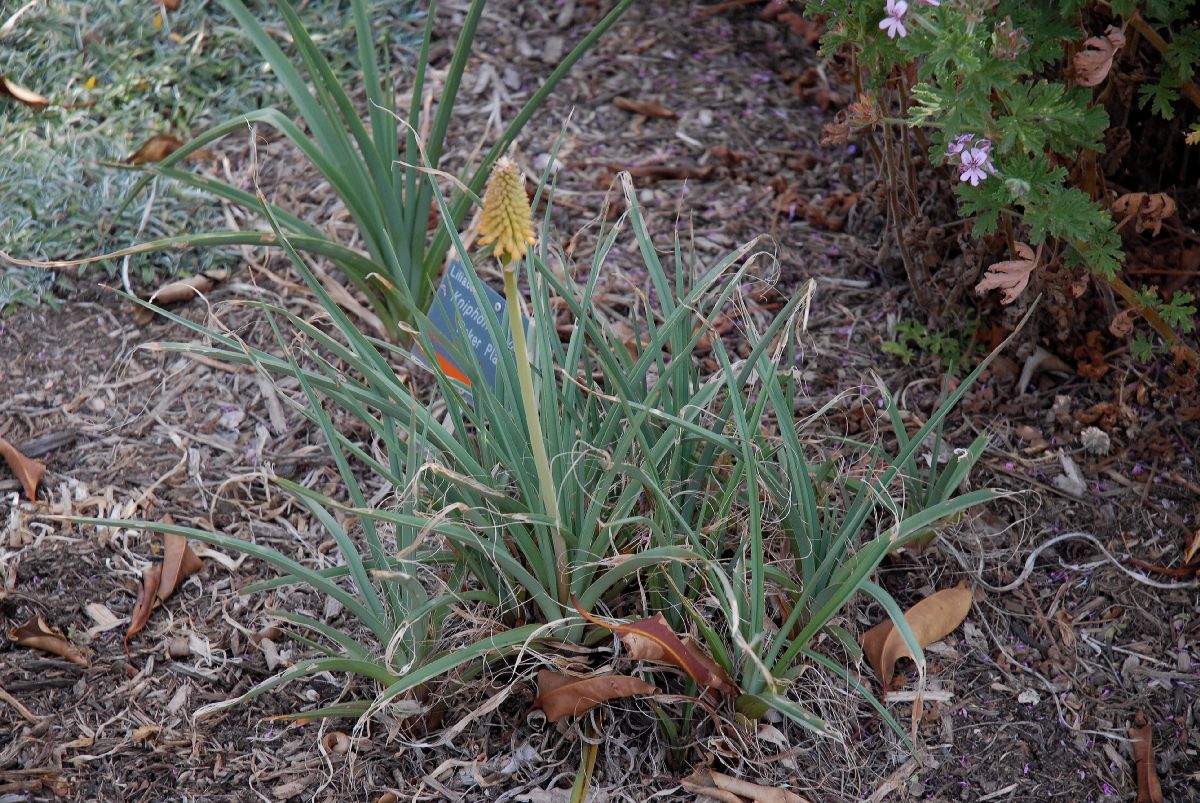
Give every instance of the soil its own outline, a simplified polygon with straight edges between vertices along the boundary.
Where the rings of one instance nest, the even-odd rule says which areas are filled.
[[[268,719],[345,693],[344,677],[319,676],[197,722],[195,709],[234,696],[308,650],[270,630],[269,607],[337,617],[322,601],[296,591],[242,596],[236,590],[270,573],[256,561],[200,550],[206,567],[183,584],[127,645],[122,641],[146,565],[161,556],[161,540],[142,530],[68,526],[53,515],[162,517],[268,543],[316,566],[332,563],[331,548],[305,511],[266,483],[266,469],[320,488],[337,482],[319,434],[252,372],[147,346],[192,336],[167,320],[139,323],[126,303],[107,290],[84,287],[60,309],[21,309],[0,323],[0,435],[49,466],[37,503],[18,502],[19,482],[0,472],[0,623],[6,632],[37,614],[88,652],[87,668],[0,640],[0,800],[374,800],[392,790],[396,800],[567,801],[584,733],[523,716],[533,693],[529,676],[485,675],[447,708],[445,723],[466,719],[459,733],[443,742],[394,723],[351,732],[350,722],[293,725]],[[1177,566],[1200,523],[1199,425],[1168,366],[1148,372],[1118,355],[1103,378],[1080,377],[1068,352],[1017,392],[1018,374],[1035,347],[1027,339],[972,391],[946,431],[956,447],[987,431],[992,443],[971,482],[1014,492],[943,535],[924,553],[897,555],[878,578],[904,606],[967,577],[981,589],[964,627],[929,651],[929,695],[920,718],[916,754],[907,754],[855,694],[817,671],[811,674],[816,706],[840,727],[830,740],[779,727],[752,740],[760,754],[748,757],[711,737],[691,746],[682,764],[667,765],[649,712],[625,711],[606,721],[591,801],[692,800],[679,781],[702,766],[819,801],[1133,801],[1138,791],[1128,731],[1140,713],[1150,722],[1164,798],[1177,803],[1200,800],[1200,594],[1194,577],[1172,578],[1139,565]],[[902,317],[920,318],[884,234],[883,216],[871,199],[873,170],[854,148],[820,146],[820,130],[848,99],[801,36],[759,16],[755,5],[707,15],[699,3],[635,5],[523,135],[517,158],[532,171],[564,134],[555,221],[568,257],[588,258],[588,222],[603,213],[617,170],[631,170],[660,248],[677,229],[703,261],[761,234],[772,254],[757,278],[785,294],[816,280],[802,371],[816,403],[850,390],[821,424],[832,434],[874,432],[876,373],[918,420],[936,404],[941,373],[925,354],[907,366],[880,351]],[[555,5],[496,1],[489,8],[454,133],[460,161],[507,116],[598,13],[595,2],[568,0]],[[252,310],[221,302],[266,298],[308,316],[315,308],[284,261],[251,253],[237,273],[207,297],[225,325],[267,349],[273,343]],[[264,182],[305,214],[345,226],[326,188],[283,162],[279,143],[267,137],[257,154]],[[235,176],[250,176],[250,150],[236,138],[222,146]],[[641,281],[630,245],[614,254],[611,269],[632,287]],[[1083,452],[1079,436],[1087,425],[1104,430],[1112,444],[1106,456]],[[848,628],[861,633],[883,614],[863,600],[850,609]],[[322,737],[341,727],[354,739],[349,758],[321,750]],[[639,114],[618,98],[663,104],[670,119]],[[456,30],[449,13],[437,32],[444,59]],[[906,726],[914,712],[901,693],[887,705]],[[1083,474],[1084,492],[1063,481],[1068,456]],[[210,308],[195,302],[179,312],[202,321]],[[961,255],[954,268],[978,274],[982,266]],[[1070,537],[1033,552],[1055,536],[1081,531],[1096,538]]]

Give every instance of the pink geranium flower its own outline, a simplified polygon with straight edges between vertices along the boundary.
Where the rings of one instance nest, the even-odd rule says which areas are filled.
[[[897,36],[902,38],[906,36],[907,32],[902,19],[908,8],[907,0],[887,0],[885,8],[885,18],[879,22],[879,28],[886,31],[889,38],[893,39]]]
[[[969,133],[959,135],[948,144],[946,154],[947,157],[958,156],[970,145],[973,139],[973,135]]]
[[[961,155],[960,180],[969,182],[974,187],[987,178],[988,171],[993,169],[987,152],[984,148],[975,147],[964,150]]]

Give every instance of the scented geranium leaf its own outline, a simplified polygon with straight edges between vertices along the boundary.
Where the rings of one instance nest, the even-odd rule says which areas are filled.
[[[1175,106],[1180,98],[1179,88],[1180,84],[1170,78],[1165,78],[1160,82],[1143,84],[1139,90],[1140,105],[1145,108],[1148,104],[1153,112],[1166,120],[1173,120],[1175,113]]]
[[[961,201],[960,212],[964,217],[974,217],[973,233],[978,236],[994,233],[997,229],[1000,211],[1008,205],[1009,200],[1006,185],[999,181],[983,181],[976,187],[962,181],[956,185],[955,191]]]
[[[1130,352],[1133,357],[1143,364],[1150,362],[1153,358],[1154,352],[1154,344],[1152,339],[1144,333],[1136,333],[1130,342]]]
[[[1108,117],[1103,107],[1091,105],[1091,93],[1084,88],[1067,89],[1062,83],[1052,83],[1045,80],[1012,85],[999,95],[1007,113],[998,117],[996,122],[1001,148],[1015,145],[1027,152],[1041,152],[1048,145],[1061,152],[1068,152],[1081,148],[1103,151],[1102,138],[1108,123]]]
[[[1171,327],[1184,333],[1189,333],[1193,327],[1197,309],[1192,303],[1195,299],[1193,294],[1176,290],[1171,300],[1159,307],[1159,314]]]

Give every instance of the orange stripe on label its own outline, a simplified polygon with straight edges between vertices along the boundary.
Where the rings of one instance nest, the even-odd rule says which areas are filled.
[[[456,366],[440,354],[434,353],[439,365],[447,376],[463,383],[469,387],[471,383],[467,376]]]

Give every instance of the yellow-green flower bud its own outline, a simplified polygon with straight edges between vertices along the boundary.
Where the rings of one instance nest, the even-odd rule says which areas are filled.
[[[495,165],[485,192],[482,217],[480,243],[484,245],[495,243],[494,255],[505,265],[524,256],[529,246],[536,241],[532,226],[531,211],[524,188],[524,177],[516,163],[507,158],[500,158]]]

